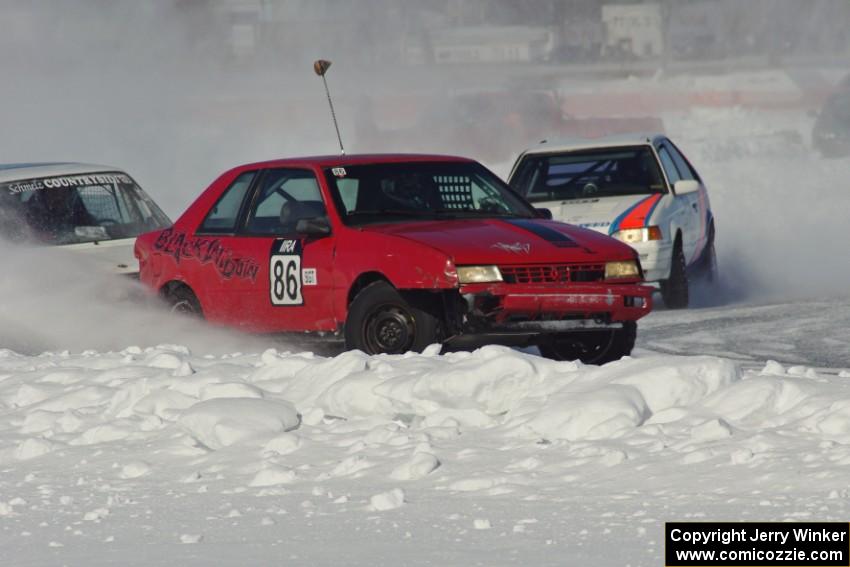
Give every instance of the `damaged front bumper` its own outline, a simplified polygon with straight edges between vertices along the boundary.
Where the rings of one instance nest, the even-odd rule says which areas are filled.
[[[563,286],[500,283],[496,284],[470,284],[459,287],[458,305],[451,309],[457,315],[449,323],[452,334],[448,342],[454,344],[500,343],[514,345],[537,344],[543,336],[571,332],[613,330],[622,328],[624,323],[638,320],[651,311],[653,287],[639,284],[574,283]]]

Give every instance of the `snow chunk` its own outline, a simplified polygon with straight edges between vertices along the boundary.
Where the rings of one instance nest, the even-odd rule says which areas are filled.
[[[764,375],[774,375],[781,376],[786,374],[785,368],[779,363],[773,360],[769,360],[759,374]]]
[[[151,471],[150,465],[142,461],[135,461],[127,464],[122,467],[119,477],[123,479],[131,479],[138,478],[147,474]]]
[[[359,455],[353,455],[346,458],[337,464],[329,474],[333,477],[337,477],[342,476],[353,475],[365,469],[372,467],[373,463]]]
[[[183,366],[184,360],[180,357],[171,353],[158,353],[147,361],[147,366],[154,368],[174,370],[178,370]]]
[[[140,399],[132,406],[132,410],[136,413],[154,415],[162,419],[171,420],[176,419],[181,411],[195,404],[198,400],[195,398],[174,390],[157,390]]]
[[[398,480],[416,480],[426,476],[435,470],[440,466],[440,461],[432,454],[421,452],[417,452],[406,462],[394,469],[391,474],[391,478]]]
[[[257,473],[249,485],[253,487],[265,487],[291,483],[298,477],[295,472],[288,468],[276,466],[270,466],[257,472]]]
[[[539,408],[511,420],[521,434],[547,439],[590,440],[616,438],[641,425],[654,414],[679,406],[690,406],[740,380],[741,370],[732,361],[711,357],[689,357],[659,356],[643,359],[624,359],[616,363],[584,371],[578,379],[551,393]]]
[[[324,411],[320,408],[311,408],[303,414],[302,419],[303,423],[310,426],[315,426],[321,424],[325,416]]]
[[[267,442],[263,449],[264,453],[270,453],[280,455],[287,455],[297,450],[301,445],[301,438],[295,434],[290,432],[288,433],[283,433],[273,438]]]
[[[641,424],[651,414],[644,399],[636,389],[625,386],[612,385],[585,392],[560,392],[548,400],[537,414],[524,423],[522,429],[536,436],[540,436],[546,439],[564,439],[569,440],[614,438],[619,436]]]
[[[22,434],[30,434],[41,433],[52,429],[55,423],[62,415],[55,412],[45,411],[36,409],[31,411],[25,416],[23,424],[19,427]]]
[[[54,444],[44,439],[38,438],[29,438],[19,444],[15,451],[15,457],[19,460],[29,460],[50,453],[54,448]]]
[[[195,544],[200,543],[203,539],[203,535],[199,534],[181,534],[180,539],[181,543],[186,544]]]
[[[730,456],[730,461],[732,465],[743,464],[752,461],[754,455],[752,451],[746,448],[744,448],[733,451]]]
[[[807,391],[814,385],[802,381],[784,378],[772,375],[761,375],[752,377],[726,388],[705,400],[704,404],[709,408],[733,423],[740,422],[760,423],[768,416],[777,416],[786,414],[808,397]]]
[[[84,521],[91,521],[95,522],[99,521],[109,515],[110,511],[106,508],[99,508],[86,513],[83,518]]]
[[[191,364],[187,361],[182,361],[180,365],[174,369],[171,375],[175,377],[185,377],[190,376],[195,373],[195,371]]]
[[[264,397],[263,391],[255,386],[248,384],[237,382],[230,382],[228,383],[215,383],[207,385],[200,390],[200,397],[202,401],[221,398],[252,398],[259,399]]]
[[[711,394],[740,380],[741,371],[737,364],[730,360],[704,356],[693,357],[663,357],[635,360],[624,360],[615,365],[608,366],[593,373],[603,373],[611,377],[611,383],[630,385],[639,391],[651,413],[674,407],[692,405]]]
[[[30,384],[23,384],[18,389],[15,396],[12,399],[12,404],[19,407],[25,407],[42,401],[50,397],[54,389],[44,385],[38,386]]]
[[[370,508],[375,511],[387,511],[399,508],[405,504],[405,494],[403,490],[399,488],[396,488],[389,491],[373,495],[370,499]]]
[[[280,400],[269,400],[246,398],[218,398],[199,403],[184,411],[178,421],[179,425],[202,444],[212,449],[218,449],[262,437],[266,437],[297,428],[300,422],[300,418],[294,407],[290,403]]]
[[[694,440],[707,442],[708,441],[714,441],[730,437],[732,436],[732,429],[726,422],[720,419],[715,419],[706,422],[695,427],[691,431],[691,436]]]
[[[816,428],[823,433],[833,436],[840,437],[846,437],[850,432],[850,401],[845,400],[832,403],[822,415],[816,418]]]

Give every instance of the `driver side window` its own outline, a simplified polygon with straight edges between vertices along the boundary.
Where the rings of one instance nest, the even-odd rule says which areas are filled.
[[[665,148],[669,149],[670,154],[677,167],[677,170],[681,173],[682,179],[691,180],[699,180],[699,177],[678,149],[671,142],[670,145],[665,145]]]
[[[312,171],[296,169],[276,169],[268,171],[250,211],[246,228],[247,234],[268,235],[285,235],[294,233],[298,220],[324,217],[326,213],[318,183]]]

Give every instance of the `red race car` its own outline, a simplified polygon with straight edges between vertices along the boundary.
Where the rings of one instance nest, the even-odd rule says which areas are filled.
[[[142,282],[168,300],[174,311],[195,314],[215,323],[261,333],[293,332],[345,341],[345,347],[371,353],[401,353],[441,342],[452,348],[466,348],[482,344],[537,345],[545,357],[601,363],[629,354],[634,344],[637,320],[651,311],[651,288],[644,286],[638,256],[629,246],[595,232],[547,219],[552,214],[535,209],[481,164],[465,158],[421,155],[364,155],[288,159],[240,166],[221,175],[170,228],[142,235],[135,245]]]

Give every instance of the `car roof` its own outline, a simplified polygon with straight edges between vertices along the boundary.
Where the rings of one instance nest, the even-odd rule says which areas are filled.
[[[291,167],[295,166],[306,167],[316,166],[321,167],[365,165],[373,164],[418,162],[475,162],[471,159],[463,157],[437,154],[410,154],[395,153],[391,154],[364,154],[324,155],[288,158],[245,164],[239,168],[260,167],[266,168],[279,167]]]
[[[536,154],[551,153],[591,149],[595,149],[654,144],[666,138],[665,134],[649,132],[638,133],[618,134],[594,138],[572,138],[552,140],[545,140],[536,146],[526,150],[524,154]]]
[[[20,163],[0,164],[0,183],[22,180],[67,175],[74,175],[110,171],[123,171],[122,169],[111,166],[68,162],[42,162],[38,163]]]

